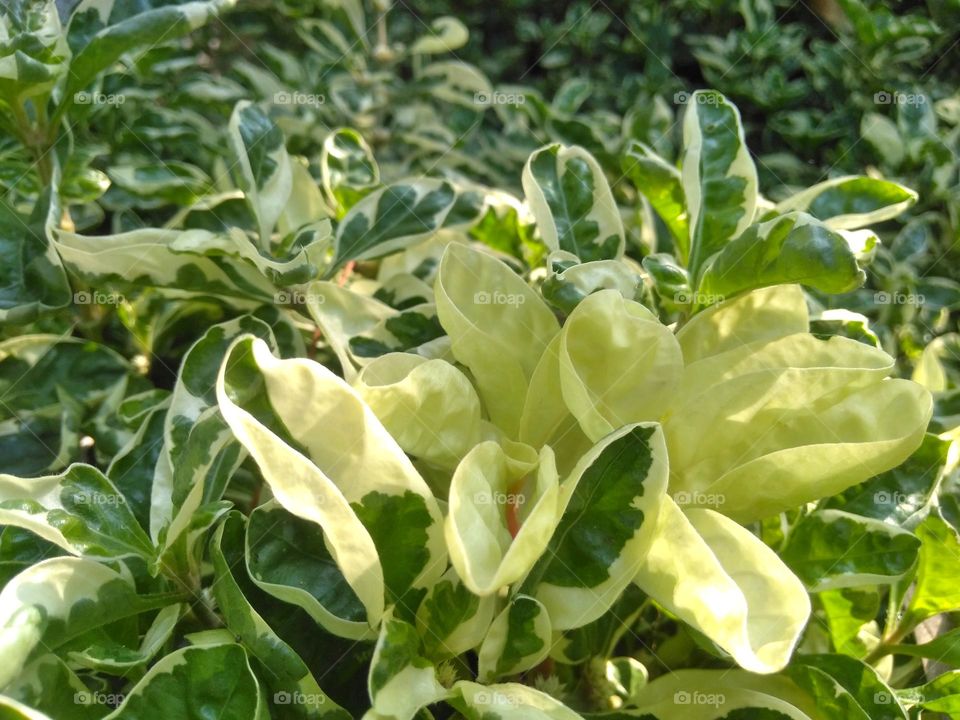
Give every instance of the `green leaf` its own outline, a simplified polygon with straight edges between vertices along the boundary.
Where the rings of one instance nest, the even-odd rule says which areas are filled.
[[[567,147],[556,143],[534,151],[525,165],[522,178],[525,195],[545,243],[551,251],[562,250],[571,253],[584,262],[618,258],[623,255],[625,242],[623,225],[615,202],[601,167],[588,151],[578,146]]]
[[[621,167],[626,177],[630,178],[638,192],[642,193],[670,231],[677,248],[677,255],[684,263],[688,262],[690,249],[690,231],[688,225],[688,215],[681,174],[677,168],[664,160],[649,147],[641,142],[631,141],[621,161]]]
[[[119,708],[103,720],[157,720],[176,717],[185,720],[205,720],[213,715],[224,720],[267,720],[270,716],[264,690],[252,669],[247,654],[240,645],[225,644],[211,646],[182,648],[166,656],[153,666],[126,696]]]
[[[784,561],[804,582],[811,591],[817,591],[856,586],[894,583],[911,569],[916,561],[921,542],[914,535],[891,524],[837,510],[819,510],[805,517],[791,530],[780,556]]]
[[[952,671],[943,674],[927,683],[921,686],[900,691],[897,694],[903,702],[918,706],[923,708],[931,713],[942,713],[951,717],[960,712],[960,671]]]
[[[882,222],[895,217],[915,203],[918,197],[916,192],[895,182],[862,176],[846,176],[825,181],[800,192],[778,204],[774,211],[780,214],[796,211],[804,211],[824,222],[829,227],[836,230],[851,230]]]
[[[717,297],[716,302],[745,291],[779,284],[798,283],[829,293],[844,293],[859,287],[865,280],[865,273],[859,268],[855,255],[846,239],[804,213],[791,213],[765,223],[751,225],[738,237],[726,245],[705,267],[698,294]]]
[[[328,277],[349,261],[378,258],[405,248],[443,228],[465,228],[479,219],[483,206],[483,197],[476,191],[459,189],[447,181],[428,179],[411,179],[398,182],[369,194],[351,208],[343,218],[336,232],[334,260],[327,273]]]
[[[688,268],[692,279],[697,283],[707,261],[731,240],[739,236],[753,221],[757,198],[757,176],[754,164],[746,145],[739,110],[717,91],[697,91],[689,98],[683,123],[684,149],[681,167],[682,184],[687,205],[690,245]]]
[[[902,655],[925,658],[956,667],[960,667],[960,629],[954,629],[936,637],[931,641],[917,645],[901,644],[891,646],[890,650],[892,654]]]
[[[914,529],[921,542],[915,588],[901,622],[905,626],[911,626],[935,615],[960,609],[960,587],[955,580],[960,572],[960,537],[955,529],[940,515],[939,511],[933,511]]]
[[[269,688],[274,694],[274,701],[284,693],[292,699],[296,697],[298,702],[290,704],[290,709],[296,717],[313,718],[332,717],[342,720],[350,717],[323,693],[307,666],[297,653],[281,639],[250,603],[247,596],[253,589],[244,571],[245,520],[238,512],[228,514],[211,539],[210,550],[214,571],[213,593],[227,626],[250,653],[258,659]],[[259,509],[251,517],[251,525]],[[258,545],[258,539],[254,539],[252,545]]]
[[[868,720],[907,720],[907,716],[895,693],[877,674],[875,670],[857,659],[845,655],[819,654],[798,656],[786,673],[813,696],[819,709],[824,715],[826,720],[852,720],[859,717]]]
[[[8,475],[0,475],[0,523],[24,528],[76,555],[100,559],[138,557],[150,562],[155,556],[154,546],[128,506],[126,497],[97,469],[88,465],[74,464],[58,475],[27,479]]]

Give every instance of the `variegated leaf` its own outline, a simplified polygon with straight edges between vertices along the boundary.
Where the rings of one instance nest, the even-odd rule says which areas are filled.
[[[753,222],[757,199],[757,173],[745,141],[739,110],[717,91],[696,91],[689,99],[683,124],[684,146],[681,177],[687,209],[690,236],[688,269],[692,278],[697,281],[708,259],[739,235]]]
[[[829,227],[836,230],[851,230],[878,223],[895,217],[914,204],[918,197],[916,192],[896,182],[863,176],[845,176],[828,180],[806,189],[780,202],[774,210],[780,214],[795,211],[804,211],[822,221]]]
[[[562,250],[571,253],[584,262],[618,258],[623,255],[625,242],[623,225],[609,186],[600,166],[590,153],[578,146],[566,147],[560,144],[551,144],[533,153],[524,168],[522,180],[527,202],[537,221],[538,227],[545,243],[552,251]]]

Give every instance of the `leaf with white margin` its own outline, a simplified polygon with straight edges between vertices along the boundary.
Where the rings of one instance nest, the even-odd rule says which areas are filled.
[[[663,159],[651,148],[643,143],[633,140],[630,144],[621,160],[621,168],[626,176],[631,179],[638,192],[642,193],[670,231],[676,244],[678,258],[685,263],[689,256],[690,236],[686,203],[680,170]]]
[[[362,334],[349,338],[348,347],[355,361],[363,365],[392,352],[422,352],[429,356],[433,355],[431,349],[446,344],[445,334],[437,316],[435,307],[431,304],[422,304],[400,310],[395,316],[385,319]]]
[[[696,315],[678,330],[677,339],[680,344],[686,364],[753,342],[763,340],[772,340],[792,334],[807,332],[809,325],[809,317],[805,297],[799,285],[781,285],[754,291],[709,308]]]
[[[343,214],[380,184],[380,170],[371,149],[361,134],[352,128],[339,128],[328,135],[324,140],[319,160],[322,186],[328,202]]]
[[[894,583],[913,567],[921,544],[919,539],[911,533],[888,523],[838,510],[817,510],[803,518],[791,529],[780,555],[783,560],[805,583],[812,592],[841,588]]]
[[[293,183],[292,172],[283,134],[266,113],[248,101],[241,101],[235,106],[228,124],[228,143],[231,153],[229,160],[231,167],[237,168],[238,183],[259,223],[260,246],[265,249],[270,248],[270,236],[291,195]]]
[[[7,3],[0,19],[0,96],[4,96],[11,105],[18,106],[26,98],[47,93],[63,74],[70,56],[70,51],[66,44],[58,7],[54,0],[45,0],[37,3]]]
[[[300,693],[308,702],[295,704],[291,709],[297,717],[310,718],[334,717],[338,720],[349,719],[349,715],[322,691],[305,663],[291,647],[281,639],[252,605],[248,597],[251,593],[251,585],[244,570],[245,519],[238,512],[231,512],[214,532],[210,545],[210,555],[214,570],[213,593],[226,624],[246,649],[261,662],[260,667],[274,696],[280,693]]]
[[[683,512],[668,496],[661,505],[653,537],[635,581],[640,588],[668,610],[701,632],[730,654],[739,665],[750,672],[766,674],[776,672],[786,666],[810,614],[810,600],[803,585],[769,547],[746,529],[716,512],[706,509],[693,509]]]
[[[480,396],[491,419],[509,437],[516,437],[529,381],[546,346],[559,331],[557,319],[534,290],[502,262],[488,254],[459,244],[449,244],[443,256],[435,285],[435,301],[440,322],[450,338],[453,356],[471,371]]]
[[[768,222],[751,225],[738,237],[730,242],[707,263],[698,290],[699,295],[713,296],[721,299],[762,287],[792,283],[798,283],[829,293],[844,293],[859,287],[867,276],[858,266],[857,258],[846,238],[805,213],[789,213]]]
[[[96,288],[117,284],[134,287],[175,287],[184,292],[273,303],[275,288],[256,268],[218,252],[208,256],[201,249],[216,246],[216,235],[206,230],[169,230],[148,228],[104,236],[86,236],[61,230],[53,231],[54,245],[70,273]]]
[[[430,658],[444,659],[460,655],[479,646],[483,640],[493,619],[497,600],[494,596],[479,597],[470,591],[460,580],[454,568],[450,568],[440,580],[430,588],[417,610],[416,625],[422,639],[425,651]]]
[[[841,491],[900,464],[921,444],[932,410],[932,400],[927,390],[908,380],[884,379],[894,366],[891,358],[878,349],[839,336],[822,341],[807,333],[798,333],[769,342],[760,341],[687,365],[673,406],[663,419],[671,460],[671,492],[690,494],[693,506],[718,503],[720,511],[742,522],[750,522]]]
[[[451,481],[445,531],[450,560],[465,585],[477,595],[488,596],[523,577],[543,553],[561,512],[559,480],[550,448],[545,446],[538,454],[532,447],[516,444],[509,455],[498,443],[486,441],[473,448],[458,466]]]
[[[680,347],[673,333],[641,304],[625,298],[616,290],[602,290],[591,295],[581,302],[567,320],[562,330],[559,351],[561,384],[563,399],[587,435],[595,442],[615,429],[633,423],[657,420],[665,412],[681,377],[683,360]]]
[[[481,403],[468,378],[452,364],[438,359],[431,360],[409,353],[391,353],[377,358],[362,370],[353,385],[358,393],[405,452],[440,467],[453,470],[466,453],[481,441]]]
[[[624,718],[632,717],[657,720],[824,720],[810,696],[785,676],[758,675],[738,670],[704,670],[680,669],[663,675],[647,685],[638,697],[638,709],[621,712]]]
[[[408,50],[412,54],[440,54],[454,51],[467,43],[469,36],[466,26],[457,18],[449,16],[444,16],[431,21],[431,34],[419,37]]]
[[[460,681],[453,688],[455,694],[448,702],[472,720],[494,718],[501,720],[583,720],[582,716],[567,707],[561,702],[550,696],[533,688],[517,683],[506,683],[490,685],[483,685],[467,681]]]
[[[371,663],[368,679],[368,691],[373,707],[363,716],[363,720],[412,720],[421,708],[436,703],[451,693],[439,683],[434,666],[420,654],[420,639],[414,626],[391,616],[384,619]]]
[[[202,718],[215,716],[224,720],[268,720],[270,716],[264,690],[250,664],[249,658],[242,646],[235,644],[221,644],[198,647],[181,648],[164,657],[147,672],[126,696],[121,705],[103,720],[158,720],[162,718]]]
[[[807,212],[825,223],[829,227],[836,230],[853,230],[894,218],[915,203],[918,197],[916,192],[896,182],[864,176],[844,176],[819,183],[784,200],[776,206],[775,211],[780,214],[796,210]]]
[[[29,659],[39,652],[50,652],[85,633],[124,618],[167,606],[182,599],[180,595],[173,593],[138,595],[131,580],[98,562],[72,557],[59,557],[39,562],[18,574],[0,592],[0,654],[5,658],[0,670],[0,687],[4,686],[19,672]]]
[[[682,161],[681,177],[687,207],[690,236],[690,247],[688,267],[692,279],[697,282],[707,260],[746,229],[753,221],[757,200],[758,185],[756,169],[747,147],[738,109],[721,94],[712,90],[694,92],[688,102],[683,123],[684,151]]]
[[[493,89],[489,80],[476,66],[461,61],[437,61],[425,66],[417,78],[429,92],[431,96],[443,102],[459,106],[473,112],[483,111],[482,99],[491,97]],[[457,145],[457,136],[447,126],[436,121],[435,109],[422,105],[424,113],[428,115],[430,124],[412,123],[413,129],[421,131],[422,135],[411,133],[403,136],[403,140],[415,145],[421,145],[427,150],[435,150],[452,154],[451,160],[462,156],[453,148]],[[438,136],[443,136],[450,132],[449,138],[442,142],[437,142]]]
[[[483,197],[479,192],[461,189],[444,180],[422,178],[399,181],[369,194],[352,207],[342,220],[337,230],[335,244],[335,256],[327,273],[328,277],[349,261],[378,258],[400,250],[428,237],[442,228],[466,228],[478,219],[483,207]]]
[[[163,608],[154,618],[137,648],[130,648],[115,642],[107,645],[94,644],[81,650],[71,650],[68,655],[71,665],[115,675],[125,675],[131,671],[148,663],[168,642],[186,606],[181,604],[174,604]]]
[[[289,513],[274,499],[256,508],[250,515],[246,536],[245,562],[250,578],[257,587],[276,598],[301,608],[320,625],[338,637],[372,639],[365,608],[327,548],[323,529],[316,523]]]
[[[122,493],[95,466],[74,464],[59,474],[36,478],[21,478],[10,475],[0,475],[0,524],[25,528],[75,555],[98,559],[137,557],[151,562],[156,554],[153,544],[139,524]]]
[[[537,225],[544,242],[551,251],[562,250],[571,253],[584,262],[607,259],[618,259],[623,255],[625,243],[623,224],[608,183],[601,167],[588,151],[578,146],[567,147],[555,142],[535,151],[524,166],[522,182],[527,202],[536,219]]]
[[[522,590],[542,603],[547,610],[554,630],[565,630],[586,625],[605,613],[634,578],[642,564],[656,527],[660,504],[664,502],[668,478],[668,462],[663,435],[657,423],[640,423],[623,427],[605,437],[583,456],[561,487],[561,515],[545,552],[523,582]]]
[[[441,514],[436,499],[400,447],[358,395],[341,379],[319,364],[305,359],[277,360],[262,340],[246,337],[237,341],[227,353],[216,387],[220,408],[231,429],[260,467],[277,500],[293,514],[321,525],[333,557],[367,610],[369,623],[375,625],[383,613],[385,588],[394,602],[411,590],[430,587],[444,572],[446,563]],[[398,526],[404,533],[404,543],[397,542]]]
[[[552,630],[549,615],[543,605],[534,598],[524,595],[515,595],[492,623],[478,652],[478,678],[485,683],[496,678],[521,673],[534,667],[547,657],[552,643]]]
[[[132,4],[110,0],[83,0],[72,11],[67,29],[67,40],[74,55],[70,63],[68,79],[64,92],[67,102],[73,102],[74,93],[87,87],[101,71],[113,64],[123,55],[139,47],[152,47],[163,41],[170,41],[202,26],[218,13],[233,6],[236,0],[196,0],[172,5],[159,0]]]
[[[187,351],[181,364],[164,423],[164,443],[156,465],[151,494],[150,524],[152,536],[162,548],[161,563],[198,578],[200,562],[200,540],[209,525],[198,521],[204,516],[211,521],[219,514],[214,507],[221,499],[227,484],[245,456],[219,412],[215,389],[222,358],[233,341],[242,334],[257,335],[276,349],[276,342],[270,326],[256,317],[247,315],[210,327]],[[197,513],[204,506],[208,512]]]
[[[546,301],[568,315],[577,305],[590,294],[606,289],[616,290],[626,299],[633,300],[640,296],[643,286],[643,281],[638,271],[627,262],[622,260],[601,260],[582,263],[574,256],[561,250],[551,254],[547,261],[548,275],[541,285],[541,291]]]
[[[14,682],[4,688],[5,694],[39,712],[54,718],[69,718],[73,720],[98,720],[109,711],[109,703],[120,703],[123,694],[112,692],[106,685],[99,685],[98,690],[91,690],[70,666],[56,654],[46,652],[25,666]],[[8,716],[0,712],[0,716],[6,720]]]

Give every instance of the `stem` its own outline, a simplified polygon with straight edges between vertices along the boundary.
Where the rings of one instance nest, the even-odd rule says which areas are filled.
[[[877,646],[864,658],[864,662],[872,665],[892,651],[894,646],[898,645],[914,630],[916,623],[910,622],[901,622],[887,637],[883,638]]]

